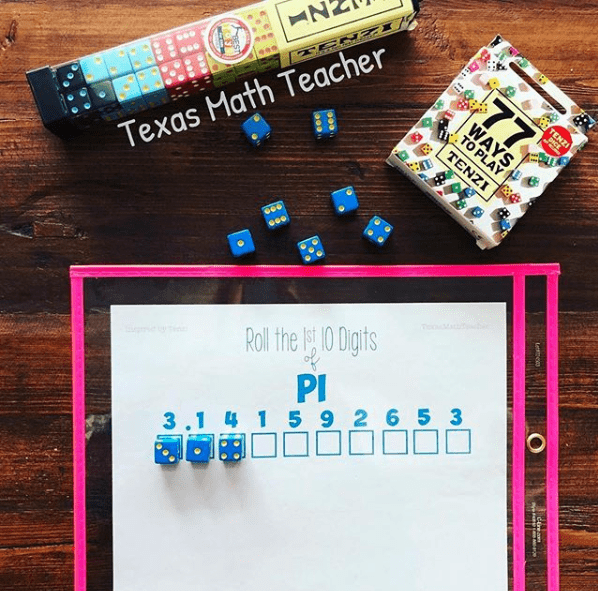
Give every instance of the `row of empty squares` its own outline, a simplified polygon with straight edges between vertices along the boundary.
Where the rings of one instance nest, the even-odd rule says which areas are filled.
[[[251,437],[251,458],[274,458],[280,455],[284,457],[337,456],[345,454],[359,456],[373,455],[378,452],[387,455],[406,455],[410,453],[419,455],[458,454],[471,454],[472,444],[471,429],[446,429],[441,446],[441,431],[434,429],[417,429],[412,431],[396,429],[382,430],[381,437],[372,430],[350,430],[343,438],[343,432],[336,430],[320,430],[312,434],[306,431],[283,432],[280,438],[278,433],[253,433]]]

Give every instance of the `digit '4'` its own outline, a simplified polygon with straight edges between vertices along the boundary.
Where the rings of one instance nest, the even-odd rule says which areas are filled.
[[[237,417],[237,413],[235,412],[230,411],[226,411],[225,418],[225,424],[230,426],[235,429],[238,423]]]

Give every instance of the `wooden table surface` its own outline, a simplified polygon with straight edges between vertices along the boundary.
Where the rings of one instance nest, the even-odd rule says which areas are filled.
[[[259,81],[273,87],[275,102],[260,109],[274,128],[273,137],[261,150],[253,150],[240,136],[241,115],[219,113],[212,122],[202,106],[199,127],[131,148],[123,129],[109,126],[66,142],[50,134],[42,126],[24,75],[27,70],[68,60],[244,5],[243,0],[211,0],[198,6],[181,0],[150,0],[143,5],[129,0],[3,0],[0,6],[0,422],[0,436],[4,449],[0,466],[0,587],[3,591],[24,590],[64,591],[72,588],[73,564],[69,265],[77,264],[231,264],[225,234],[250,226],[258,246],[255,264],[300,264],[294,242],[318,232],[324,239],[329,264],[413,264],[557,262],[562,266],[560,310],[561,336],[561,580],[564,591],[593,591],[598,588],[598,452],[598,358],[598,241],[598,147],[594,137],[499,248],[480,252],[471,238],[401,175],[384,164],[390,150],[481,46],[500,32],[595,118],[598,107],[598,1],[548,0],[425,0],[415,31],[345,50],[347,58],[384,48],[383,67],[365,75],[291,97],[275,73],[259,74]],[[269,236],[259,217],[259,207],[279,195],[292,211],[292,227],[281,237]],[[337,220],[330,210],[328,191],[354,184],[363,204],[356,220]],[[334,141],[319,145],[312,137],[309,120],[312,109],[336,107],[341,131]],[[395,224],[395,234],[380,252],[359,237],[363,224],[375,212]],[[339,58],[333,55],[297,67],[308,73]],[[178,111],[183,103],[161,109],[165,116]],[[136,116],[151,123],[155,112]],[[226,89],[230,94],[243,89],[238,85]]]

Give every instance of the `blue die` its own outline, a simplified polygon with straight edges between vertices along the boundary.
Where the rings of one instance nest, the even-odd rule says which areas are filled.
[[[558,160],[557,162],[559,166],[565,166],[569,164],[570,160],[570,158],[566,156],[561,156]]]
[[[80,64],[81,70],[87,83],[93,83],[111,78],[107,67],[101,54],[96,54],[80,58]]]
[[[261,210],[268,229],[273,230],[286,225],[290,224],[290,218],[283,201],[281,200],[262,207]]]
[[[522,178],[522,174],[521,170],[517,169],[516,169],[512,172],[511,176],[513,179],[514,180],[519,180]]]
[[[312,114],[312,124],[314,133],[317,139],[328,138],[334,137],[338,131],[338,127],[335,109],[326,109],[328,110],[314,111]]]
[[[372,243],[378,246],[383,246],[393,230],[393,226],[377,215],[371,218],[363,232],[363,236]]]
[[[473,188],[469,187],[466,187],[463,192],[465,197],[468,198],[475,196],[476,192]]]
[[[238,462],[245,457],[245,434],[239,433],[230,433],[228,434],[220,434],[219,441],[219,459],[225,462]]]
[[[189,435],[186,447],[186,460],[195,463],[208,463],[213,454],[213,435],[199,434],[197,435]]]
[[[477,218],[481,218],[484,213],[484,210],[480,207],[478,206],[474,208],[473,209],[471,212],[472,215]]]
[[[182,457],[182,435],[158,435],[154,444],[155,464],[176,465]]]
[[[300,255],[304,264],[310,264],[321,260],[325,257],[325,253],[320,237],[316,235],[297,243]]]
[[[330,193],[334,209],[337,215],[344,215],[354,212],[358,209],[359,203],[353,186],[348,186]]]
[[[227,237],[232,255],[235,257],[240,257],[248,255],[255,252],[255,247],[251,233],[247,228],[243,230],[229,234]]]
[[[263,141],[269,138],[271,134],[271,128],[267,121],[262,117],[260,113],[255,113],[244,122],[241,127],[249,142],[256,147],[261,145]]]
[[[501,219],[499,223],[500,227],[502,231],[507,231],[511,229],[511,224],[509,220],[507,219]]]

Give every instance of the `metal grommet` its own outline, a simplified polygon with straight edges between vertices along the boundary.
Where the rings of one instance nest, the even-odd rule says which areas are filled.
[[[528,436],[526,441],[528,450],[532,453],[538,454],[544,451],[546,447],[546,440],[544,436],[538,433],[533,433]]]

